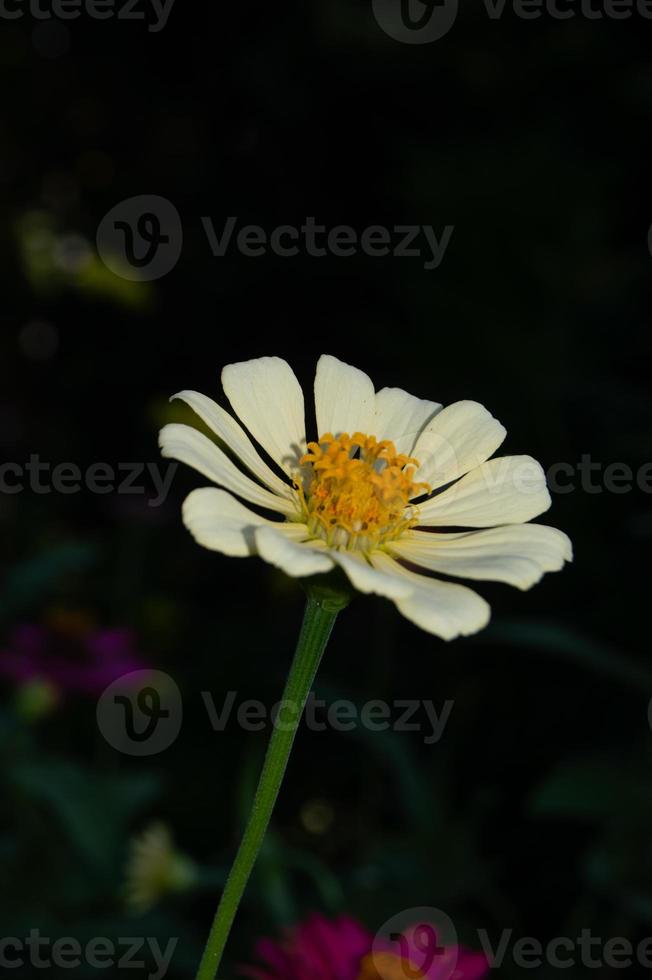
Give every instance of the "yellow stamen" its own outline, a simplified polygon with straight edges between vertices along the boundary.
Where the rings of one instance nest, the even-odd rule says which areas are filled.
[[[308,478],[303,486],[297,482],[310,532],[325,540],[330,546],[366,551],[398,536],[415,523],[415,508],[410,505],[410,500],[430,491],[428,484],[415,482],[413,478],[419,467],[417,460],[396,452],[394,444],[388,440],[378,442],[376,438],[358,432],[351,436],[343,434],[336,438],[330,433],[323,435],[318,442],[310,442],[300,464],[311,467]]]
[[[424,977],[423,971],[414,967],[411,962],[391,953],[379,953],[365,956],[360,965],[360,971],[357,980],[417,980]]]

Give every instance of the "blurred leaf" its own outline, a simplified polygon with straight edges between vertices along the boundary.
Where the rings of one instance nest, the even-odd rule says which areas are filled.
[[[563,624],[547,620],[526,620],[512,619],[494,624],[478,638],[478,642],[504,643],[522,648],[537,650],[570,659],[597,672],[620,681],[626,685],[648,694],[652,688],[652,671],[646,667],[626,658],[616,649]]]
[[[321,860],[307,850],[287,847],[279,842],[279,851],[281,858],[287,866],[305,874],[314,885],[324,906],[331,912],[339,911],[344,904],[345,895],[338,879]]]
[[[0,596],[0,615],[17,614],[37,601],[60,577],[70,572],[82,571],[92,564],[96,556],[96,550],[92,545],[71,543],[59,547],[45,553],[21,562],[8,572],[5,578]]]
[[[23,764],[13,767],[9,774],[11,781],[32,799],[44,804],[52,810],[75,847],[89,864],[99,871],[112,871],[122,849],[132,815],[154,798],[159,788],[159,780],[152,774],[100,774],[86,770],[68,762],[52,760],[41,764]]]
[[[254,878],[259,884],[259,898],[270,916],[279,925],[289,925],[298,918],[298,912],[293,896],[288,864],[285,859],[283,850],[275,833],[270,830],[267,834],[260,852],[254,873]]]
[[[280,835],[271,828],[267,833],[254,874],[254,879],[260,885],[260,900],[272,919],[282,925],[296,921],[297,909],[293,894],[291,871],[300,871],[311,881],[325,906],[333,911],[341,908],[343,900],[342,890],[337,879],[319,859],[307,850],[286,846]],[[249,814],[263,760],[260,745],[254,743],[246,755],[241,771],[237,794],[239,818],[243,828]]]
[[[72,284],[82,292],[91,296],[104,297],[128,308],[139,310],[148,308],[152,302],[152,288],[149,282],[135,281],[126,277],[118,276],[103,263],[98,256],[93,255],[74,277]]]
[[[118,275],[106,266],[97,254],[93,245],[80,233],[61,230],[54,215],[44,211],[27,211],[15,222],[15,230],[19,257],[26,277],[37,292],[55,292],[62,289],[74,289],[87,296],[107,299],[121,305],[135,309],[145,309],[151,305],[153,294],[151,282],[130,279],[130,270],[125,266],[125,275]]]
[[[425,829],[430,833],[434,833],[437,826],[441,826],[445,821],[443,797],[442,793],[434,793],[432,785],[424,779],[414,758],[410,740],[389,729],[385,731],[371,731],[359,724],[351,734],[365,743],[366,747],[376,756],[384,767],[389,769],[396,784],[397,797],[402,801],[406,812],[413,826]],[[341,692],[320,684],[317,692],[318,696],[330,704],[343,698],[355,704],[360,718],[360,706],[351,698]]]
[[[437,794],[431,781],[425,780],[413,756],[410,740],[391,730],[383,732],[370,732],[360,725],[355,732],[390,770],[395,783],[397,796],[401,801],[412,825],[426,831],[429,834],[435,834],[444,827],[446,820],[443,786]]]
[[[646,895],[626,892],[616,895],[618,903],[625,911],[644,922],[648,924],[652,923],[652,895]]]
[[[607,760],[597,759],[574,763],[564,764],[552,773],[534,793],[530,801],[529,808],[532,813],[539,815],[567,816],[592,820],[599,820],[612,817],[626,816],[634,807],[638,814],[642,809],[652,811],[652,802],[647,781],[641,778],[641,771],[635,767],[626,771]]]

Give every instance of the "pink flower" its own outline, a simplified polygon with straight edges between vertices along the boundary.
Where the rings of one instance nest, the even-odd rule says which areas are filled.
[[[14,629],[5,648],[0,650],[0,674],[22,685],[37,681],[46,682],[59,693],[74,692],[90,695],[98,694],[109,684],[123,675],[146,666],[136,652],[133,633],[127,629],[98,630],[77,614],[60,614],[45,625],[21,625]]]
[[[454,946],[437,949],[433,930],[424,938],[424,925],[406,930],[399,944],[379,939],[375,941],[373,935],[353,919],[343,917],[332,921],[315,914],[303,923],[288,931],[282,941],[263,939],[256,945],[255,954],[263,965],[259,967],[248,966],[241,970],[242,974],[255,980],[420,980],[478,980],[489,971],[485,955]]]

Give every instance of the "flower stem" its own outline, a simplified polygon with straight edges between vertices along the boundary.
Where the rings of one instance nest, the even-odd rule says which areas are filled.
[[[299,639],[284,691],[282,705],[273,730],[247,826],[221,898],[197,975],[196,980],[214,980],[239,905],[262,844],[283,779],[294,740],[314,678],[338,612],[346,603],[346,599],[309,592]]]

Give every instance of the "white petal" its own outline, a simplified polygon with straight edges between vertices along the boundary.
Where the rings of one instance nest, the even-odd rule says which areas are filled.
[[[316,549],[309,544],[294,542],[280,532],[275,527],[268,526],[259,528],[255,532],[255,539],[258,554],[266,561],[293,577],[301,577],[328,572],[334,567],[330,555],[324,551]]]
[[[375,395],[375,416],[371,434],[375,435],[379,440],[388,439],[394,443],[398,452],[411,455],[418,437],[424,428],[442,408],[440,404],[417,398],[398,388],[384,388]]]
[[[398,577],[412,585],[412,590],[408,597],[394,601],[399,611],[407,618],[426,631],[448,640],[460,635],[469,635],[483,629],[488,623],[490,616],[490,606],[477,593],[464,586],[424,577],[407,570],[382,552],[375,552],[372,556],[372,563],[386,574]]]
[[[318,437],[330,433],[336,436],[344,432],[352,435],[356,432],[372,434],[375,405],[374,387],[368,376],[361,371],[340,361],[331,355],[321,355],[317,365],[314,387]]]
[[[489,527],[529,521],[549,508],[551,500],[546,484],[545,474],[539,463],[529,456],[512,456],[493,459],[477,467],[452,486],[420,505],[418,509],[418,521],[421,526]]]
[[[293,476],[299,465],[299,460],[305,452],[305,422],[303,393],[296,377],[287,362],[277,357],[263,357],[258,359],[227,365],[222,372],[222,382],[225,393],[239,419],[270,456],[288,475]]]
[[[503,442],[507,431],[479,402],[461,401],[446,407],[428,424],[416,443],[412,454],[423,464],[415,475],[415,480],[428,483],[434,489],[453,481],[487,460]]]
[[[255,528],[269,525],[284,535],[300,539],[308,533],[305,525],[290,523],[276,523],[268,520],[248,509],[228,492],[214,488],[201,488],[191,492],[183,503],[183,517],[184,523],[197,542],[204,547],[221,552],[229,556],[240,557],[256,554],[254,535]]]
[[[439,533],[412,531],[391,544],[391,552],[397,557],[408,560],[428,570],[471,579],[501,581],[526,590],[539,581],[544,573],[561,570],[565,561],[572,561],[572,546],[568,537],[558,529],[536,524],[518,524],[484,530],[459,533]]]
[[[392,575],[387,574],[374,568],[363,558],[349,552],[331,551],[331,557],[340,565],[355,588],[364,593],[371,593],[395,600],[408,595],[411,590],[409,584]]]
[[[206,436],[190,426],[172,423],[164,426],[159,435],[159,443],[163,457],[176,459],[193,467],[209,479],[231,491],[251,503],[291,516],[299,512],[297,503],[278,496],[255,483],[239,470],[227,456]]]
[[[295,491],[276,474],[263,460],[242,428],[234,418],[213,400],[198,392],[186,390],[172,396],[173,399],[183,400],[229,448],[254,475],[276,493],[291,500],[295,499]]]

